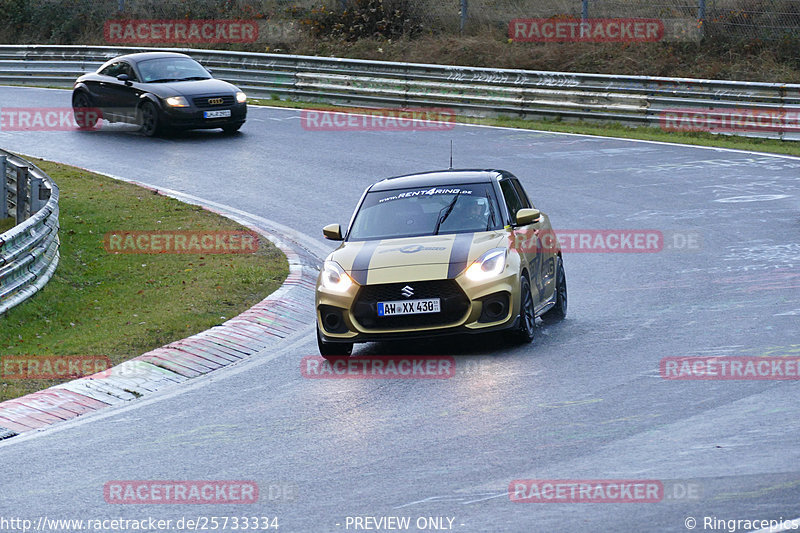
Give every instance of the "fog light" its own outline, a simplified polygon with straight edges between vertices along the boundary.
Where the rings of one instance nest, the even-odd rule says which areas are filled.
[[[483,323],[496,322],[502,320],[508,315],[509,303],[509,295],[505,292],[490,295],[481,299],[482,305],[482,310],[478,322]]]
[[[330,333],[347,333],[348,329],[343,318],[343,310],[339,308],[327,305],[319,305],[319,313],[323,329]]]
[[[325,315],[324,321],[326,329],[331,330],[335,330],[340,326],[341,321],[338,315],[334,313],[329,313]]]

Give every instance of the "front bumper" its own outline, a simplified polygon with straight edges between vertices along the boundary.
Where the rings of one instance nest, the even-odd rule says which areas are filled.
[[[179,108],[164,106],[161,110],[161,119],[166,126],[179,129],[209,129],[220,128],[224,126],[241,124],[246,121],[247,111],[247,106],[245,102],[244,104],[235,104],[223,107],[202,109],[194,106]],[[228,109],[232,112],[230,117],[214,118],[204,118],[204,111],[219,111]]]
[[[447,336],[460,335],[481,334],[511,329],[517,327],[519,318],[515,315],[512,319],[502,324],[485,326],[478,328],[472,328],[464,326],[449,328],[438,328],[426,330],[407,331],[399,332],[365,333],[359,333],[351,337],[344,338],[339,336],[330,336],[320,329],[320,334],[324,342],[343,343],[385,342],[395,340],[407,340],[428,339]]]
[[[514,271],[507,273],[487,282],[474,283],[462,276],[449,280],[425,280],[361,286],[355,283],[346,293],[337,293],[326,290],[318,281],[316,295],[316,308],[318,328],[325,342],[363,342],[434,337],[448,335],[490,332],[516,326],[519,309],[519,276]],[[436,315],[403,315],[412,318],[406,321],[392,317],[378,317],[374,306],[377,301],[389,300],[395,285],[401,287],[407,283],[418,289],[430,283],[433,291],[439,286],[452,285],[452,290],[441,296],[443,311]],[[432,292],[424,293],[421,297],[435,297]]]

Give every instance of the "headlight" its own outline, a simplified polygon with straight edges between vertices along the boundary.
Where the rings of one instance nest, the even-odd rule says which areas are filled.
[[[500,275],[504,271],[506,263],[506,250],[502,248],[497,248],[487,252],[473,262],[466,271],[465,276],[472,281],[483,281]]]
[[[239,90],[236,94],[236,99],[238,103],[245,103],[247,99],[247,97],[245,93]]]
[[[327,289],[337,292],[344,292],[348,290],[353,283],[352,279],[335,261],[325,261],[323,267],[321,275],[321,284]]]
[[[180,96],[172,96],[174,97],[169,97],[165,99],[167,104],[172,107],[189,107],[188,101],[184,97]]]

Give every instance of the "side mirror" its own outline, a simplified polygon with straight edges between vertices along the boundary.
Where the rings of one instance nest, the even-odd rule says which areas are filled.
[[[516,224],[520,226],[528,225],[534,223],[539,222],[541,217],[541,213],[538,209],[530,208],[523,208],[518,211],[516,215]]]
[[[325,238],[330,240],[337,241],[342,241],[343,239],[340,226],[339,224],[331,224],[323,227],[323,234]]]
[[[120,81],[125,83],[126,85],[130,83],[130,78],[128,74],[122,74],[116,75],[116,79]]]

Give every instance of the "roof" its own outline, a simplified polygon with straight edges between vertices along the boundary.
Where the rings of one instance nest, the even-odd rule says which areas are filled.
[[[372,186],[369,191],[381,191],[399,189],[474,183],[488,183],[508,173],[502,170],[484,169],[454,169],[449,170],[434,171],[411,174],[383,179]]]
[[[129,61],[134,63],[145,60],[162,58],[171,57],[175,58],[179,57],[184,58],[189,58],[189,56],[185,54],[173,52],[143,52],[137,53],[129,54],[113,58],[113,59],[107,62],[115,62],[121,60]]]

